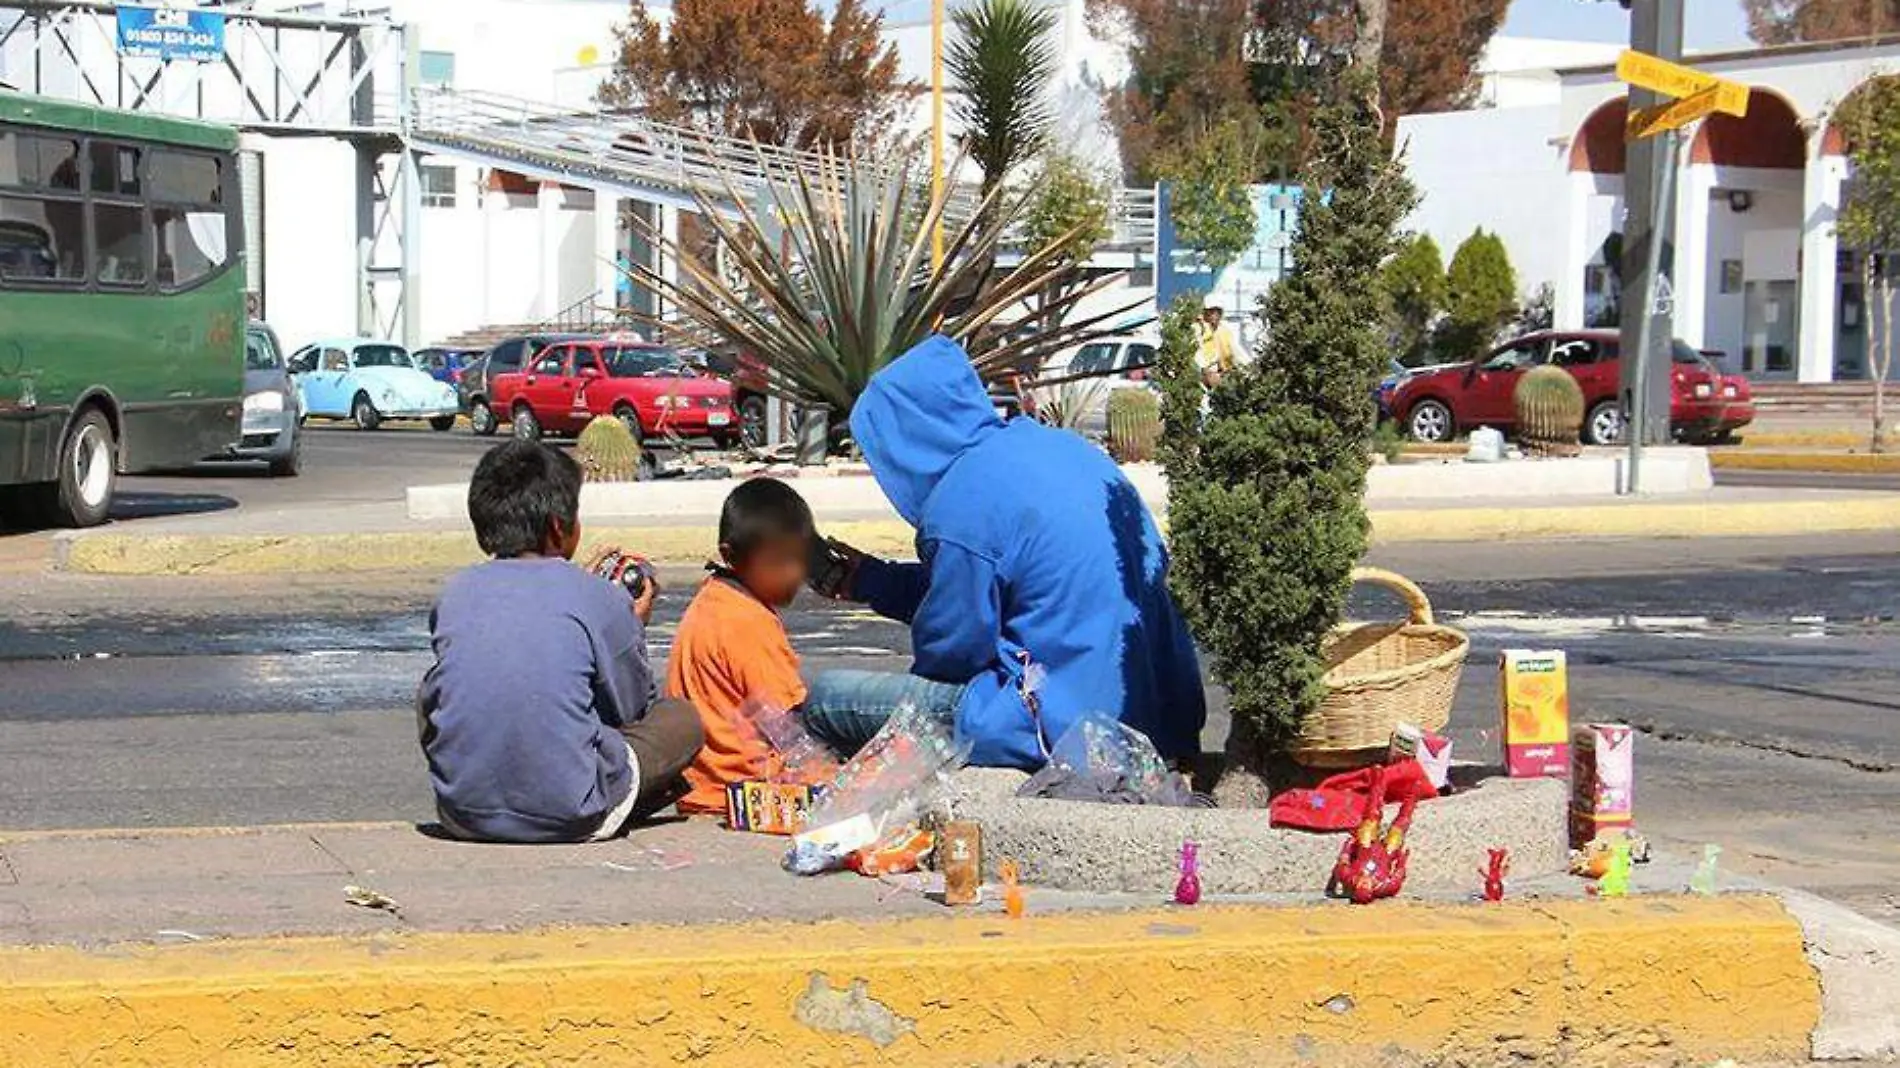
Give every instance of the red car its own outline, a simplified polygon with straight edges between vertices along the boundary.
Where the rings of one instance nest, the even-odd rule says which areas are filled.
[[[740,429],[733,410],[733,389],[727,381],[709,376],[684,361],[673,349],[643,341],[608,338],[586,338],[549,345],[523,370],[494,376],[492,407],[512,422],[515,436],[535,441],[545,433],[576,434],[594,417],[608,414],[621,419],[642,439],[673,433],[683,437],[712,437],[725,446],[736,440]]]
[[[1453,364],[1407,378],[1394,389],[1390,402],[1393,415],[1413,439],[1430,442],[1448,441],[1461,431],[1485,425],[1508,432],[1515,420],[1513,393],[1524,371],[1535,365],[1554,364],[1570,372],[1582,389],[1586,409],[1582,435],[1585,444],[1614,445],[1622,436],[1624,418],[1617,398],[1620,390],[1619,335],[1612,331],[1544,332],[1528,334],[1498,347],[1481,361]],[[1710,358],[1677,340],[1673,345],[1671,428],[1675,436],[1698,443],[1725,440],[1755,417],[1746,379],[1722,374]]]

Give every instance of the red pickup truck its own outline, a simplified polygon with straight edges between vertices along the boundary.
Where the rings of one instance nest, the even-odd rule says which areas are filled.
[[[575,434],[596,416],[611,415],[621,419],[642,439],[674,434],[684,437],[711,437],[724,447],[736,441],[740,430],[733,408],[733,386],[686,363],[673,349],[643,341],[608,337],[567,340],[548,346],[523,370],[496,375],[492,386],[494,410],[512,423],[514,436],[534,441],[546,433]]]
[[[1416,374],[1398,383],[1389,400],[1392,415],[1413,439],[1430,442],[1448,441],[1459,432],[1484,425],[1508,432],[1515,420],[1513,393],[1524,371],[1535,365],[1554,364],[1570,372],[1583,390],[1586,413],[1581,435],[1586,444],[1609,445],[1621,439],[1624,419],[1618,399],[1620,388],[1619,335],[1612,331],[1540,332],[1513,339],[1477,361],[1453,364]],[[1677,340],[1673,344],[1671,427],[1676,437],[1696,443],[1724,441],[1753,420],[1755,411],[1747,379],[1722,373],[1710,357]]]

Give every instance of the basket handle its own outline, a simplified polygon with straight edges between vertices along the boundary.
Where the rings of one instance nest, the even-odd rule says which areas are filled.
[[[1418,585],[1398,573],[1375,567],[1360,566],[1352,569],[1350,579],[1353,584],[1366,583],[1383,587],[1393,592],[1406,602],[1410,612],[1410,623],[1429,626],[1434,623],[1434,616],[1428,597]]]

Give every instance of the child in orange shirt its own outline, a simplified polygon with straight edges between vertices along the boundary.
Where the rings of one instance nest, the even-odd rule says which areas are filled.
[[[724,502],[719,525],[719,548],[724,567],[714,567],[682,618],[668,663],[666,695],[690,700],[700,713],[706,743],[684,774],[691,791],[677,805],[682,813],[725,813],[727,783],[758,777],[769,750],[740,719],[742,704],[756,698],[790,711],[805,701],[806,687],[779,614],[806,581],[815,524],[807,503],[789,486],[768,477],[743,482]]]

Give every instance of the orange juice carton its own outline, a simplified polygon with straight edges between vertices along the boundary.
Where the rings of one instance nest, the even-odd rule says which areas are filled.
[[[1633,825],[1633,749],[1635,734],[1630,726],[1619,724],[1579,724],[1573,729],[1571,739],[1571,774],[1570,835],[1573,848],[1581,848],[1607,830],[1626,830]]]
[[[1561,651],[1504,650],[1501,654],[1500,669],[1501,732],[1506,771],[1512,777],[1564,777],[1570,770],[1566,655]]]
[[[1421,731],[1416,758],[1435,789],[1443,791],[1448,787],[1452,756],[1452,740],[1444,735]]]
[[[728,826],[734,830],[779,835],[794,835],[804,830],[808,813],[823,793],[823,787],[804,784],[750,780],[727,784]]]

